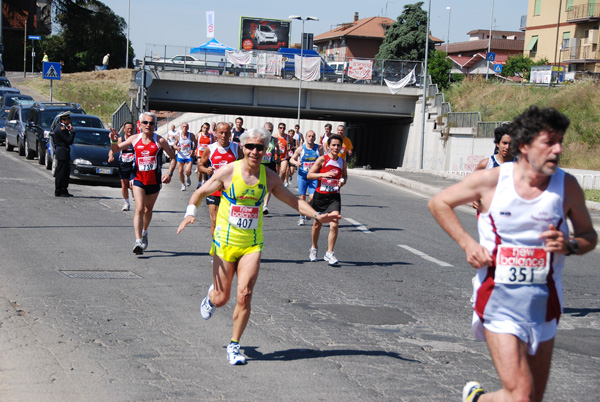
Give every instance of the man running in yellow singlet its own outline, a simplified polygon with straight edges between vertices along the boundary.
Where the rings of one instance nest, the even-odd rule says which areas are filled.
[[[222,189],[221,201],[218,210],[215,230],[210,254],[213,256],[213,282],[206,297],[201,304],[201,314],[204,319],[209,319],[212,315],[215,307],[222,307],[228,302],[234,275],[238,275],[237,302],[233,315],[233,329],[231,341],[227,348],[227,357],[230,365],[246,364],[246,359],[240,352],[239,340],[249,320],[252,292],[258,277],[263,240],[262,224],[263,220],[263,203],[268,190],[276,197],[301,213],[323,223],[340,221],[341,215],[336,212],[324,214],[318,213],[306,202],[298,199],[286,189],[276,172],[265,168],[261,162],[265,149],[265,145],[270,143],[271,135],[269,131],[263,128],[253,128],[239,136],[245,158],[224,166],[215,172],[213,176],[192,195],[183,220],[178,229],[178,234],[189,224],[194,222],[197,208],[203,198]]]

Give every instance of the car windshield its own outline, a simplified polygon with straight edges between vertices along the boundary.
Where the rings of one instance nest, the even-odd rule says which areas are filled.
[[[87,145],[99,146],[108,148],[110,145],[110,139],[107,132],[89,131],[76,131],[75,139],[74,140],[74,144]]]
[[[25,104],[29,102],[24,102],[24,101],[29,100],[32,104],[34,99],[30,96],[24,95],[8,95],[8,94],[3,97],[3,100],[5,107],[9,107],[13,105],[17,101],[21,101],[18,103]]]
[[[11,87],[10,82],[7,80],[0,80],[0,87]]]
[[[105,128],[102,122],[98,117],[92,116],[83,116],[79,117],[75,116],[72,116],[71,122],[74,127],[81,127],[100,128],[104,129]]]
[[[60,111],[54,110],[50,110],[52,111],[45,111],[41,112],[41,116],[40,123],[41,127],[46,130],[50,129],[51,126],[53,121],[56,116]]]

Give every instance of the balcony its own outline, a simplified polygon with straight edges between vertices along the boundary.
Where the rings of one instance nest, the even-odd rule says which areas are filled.
[[[594,44],[587,44],[583,43],[583,44],[577,46],[573,46],[566,49],[562,49],[560,53],[560,58],[561,62],[576,64],[579,63],[595,63],[600,62],[600,53],[598,50],[598,45]]]
[[[590,3],[586,4],[573,6],[573,8],[567,11],[567,22],[583,22],[600,20],[600,4],[591,4]]]
[[[528,16],[525,15],[521,16],[520,28],[518,28],[522,31],[525,31],[526,29],[527,21],[527,17]]]

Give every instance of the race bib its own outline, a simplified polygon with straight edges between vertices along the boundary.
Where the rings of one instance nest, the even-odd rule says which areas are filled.
[[[136,156],[132,153],[121,153],[120,160],[124,163],[129,163],[134,161],[135,157]]]
[[[201,144],[198,146],[198,150],[203,152],[208,146],[207,144]]]
[[[271,162],[272,152],[268,152],[263,155],[262,161],[266,163],[270,163]]]
[[[293,156],[294,151],[290,150],[288,152],[288,157],[292,158],[291,157]]]
[[[229,219],[229,223],[234,226],[240,229],[254,230],[258,228],[258,225],[260,210],[258,206],[231,205],[230,210]]]
[[[302,170],[306,171],[308,172],[314,164],[316,162],[312,161],[310,162],[303,162],[302,165]]]
[[[157,166],[157,163],[156,156],[149,156],[145,157],[140,157],[137,159],[138,169],[140,171],[149,171],[156,170]]]
[[[495,283],[505,284],[524,285],[545,284],[549,273],[550,253],[545,252],[542,247],[513,246],[499,245],[496,258]]]
[[[320,191],[322,192],[333,193],[338,193],[339,191],[339,179],[323,178],[321,181]]]

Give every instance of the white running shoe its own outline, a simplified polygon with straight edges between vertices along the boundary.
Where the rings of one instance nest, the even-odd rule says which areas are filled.
[[[181,187],[181,191],[186,191],[186,185],[182,183]]]
[[[187,186],[191,186],[191,177],[189,176],[187,176],[186,183]]]
[[[145,235],[143,232],[142,237],[142,241],[141,239],[142,245],[142,250],[146,250],[148,246],[148,232],[146,231]]]
[[[338,261],[335,256],[334,253],[335,252],[326,252],[323,259],[329,263],[329,265],[334,265],[338,263]]]
[[[123,204],[122,211],[129,211],[130,209],[130,204],[126,202]]]
[[[268,207],[265,204],[263,207],[263,215],[268,215],[269,213]]]
[[[288,187],[289,186],[289,182],[287,181],[284,182],[284,187]]]
[[[139,255],[143,254],[143,245],[141,239],[137,239],[134,245],[133,252],[134,254]]]
[[[305,220],[303,216],[300,216],[299,220],[298,221],[298,226],[301,226],[305,224]]]
[[[235,343],[231,342],[227,347],[227,356],[228,360],[231,365],[242,365],[246,364],[246,359],[240,352],[240,347],[239,343]]]
[[[201,307],[200,308],[202,318],[206,320],[210,319],[214,310],[215,307],[210,303],[209,296],[210,292],[214,289],[214,285],[212,283],[208,291],[206,296],[201,303]]]
[[[463,389],[462,398],[462,402],[471,402],[476,401],[479,397],[485,393],[480,383],[475,381],[471,381],[466,384]]]
[[[318,249],[316,248],[311,248],[309,254],[309,259],[311,262],[315,262],[318,261],[317,255]]]

